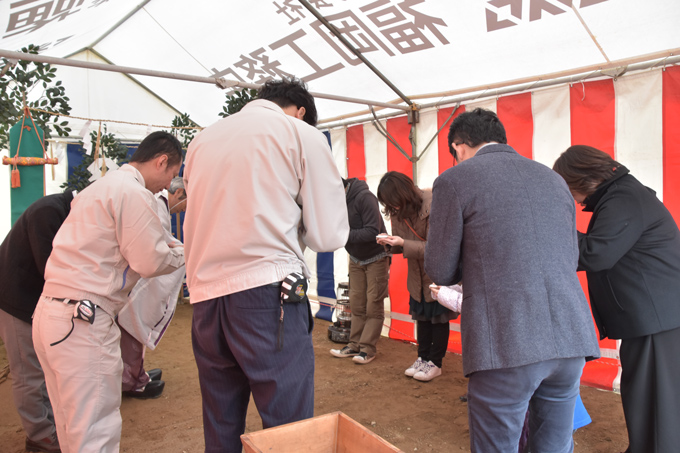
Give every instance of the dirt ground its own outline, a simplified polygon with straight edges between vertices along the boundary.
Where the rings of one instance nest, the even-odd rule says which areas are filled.
[[[329,354],[328,350],[339,346],[327,339],[328,321],[316,320],[314,343],[316,360],[315,415],[341,411],[405,452],[442,452],[469,451],[469,440],[466,404],[458,400],[466,391],[466,379],[462,376],[462,356],[448,353],[444,360],[442,376],[428,383],[417,382],[402,373],[416,358],[416,345],[384,338],[379,341],[377,359],[368,365],[356,365],[348,359],[338,359]],[[162,368],[166,387],[162,396],[154,400],[138,400],[123,397],[121,410],[123,421],[121,452],[193,453],[204,451],[200,391],[190,340],[191,305],[178,305],[174,321],[157,349],[146,354],[147,369]],[[581,386],[581,396],[593,422],[575,432],[575,453],[607,453],[624,451],[627,445],[625,424],[619,395]],[[23,453],[25,435],[11,398],[11,372],[9,378],[0,384],[0,453]],[[252,401],[247,420],[247,432],[261,430],[261,422]],[[4,347],[0,345],[0,371],[8,364]]]

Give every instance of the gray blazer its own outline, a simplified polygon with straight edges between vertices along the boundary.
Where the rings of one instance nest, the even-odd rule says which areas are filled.
[[[466,376],[476,371],[515,367],[552,359],[580,357],[597,358],[600,354],[590,310],[576,274],[579,253],[575,223],[575,204],[564,180],[546,166],[521,156],[508,145],[492,144],[480,149],[475,156],[444,172],[434,182],[429,234],[425,257],[425,270],[437,285],[450,285],[462,281],[464,293],[461,317],[461,326],[464,372]]]

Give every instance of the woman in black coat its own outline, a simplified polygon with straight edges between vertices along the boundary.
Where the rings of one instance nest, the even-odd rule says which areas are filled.
[[[621,396],[629,437],[628,453],[678,451],[680,443],[680,232],[672,216],[652,190],[644,186],[622,165],[603,152],[589,146],[577,145],[567,149],[555,162],[553,169],[565,179],[576,201],[593,214],[585,234],[579,232],[579,270],[586,270],[592,312],[602,338],[620,339],[621,381]]]

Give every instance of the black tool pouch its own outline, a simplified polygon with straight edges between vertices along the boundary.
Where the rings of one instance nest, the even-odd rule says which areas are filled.
[[[307,296],[308,284],[307,280],[302,273],[295,272],[288,275],[281,283],[280,308],[280,312],[279,329],[277,339],[277,350],[279,351],[283,349],[284,323],[284,304],[299,303],[307,302],[308,298]]]

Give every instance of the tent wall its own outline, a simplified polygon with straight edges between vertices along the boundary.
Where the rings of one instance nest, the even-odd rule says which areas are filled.
[[[628,167],[636,178],[657,192],[676,219],[680,221],[680,125],[680,67],[669,67],[621,77],[560,86],[545,90],[482,100],[461,105],[455,114],[481,107],[496,111],[506,128],[509,143],[521,154],[551,167],[560,153],[573,144],[587,144],[603,150]],[[365,180],[375,194],[380,177],[387,171],[396,170],[412,175],[411,164],[369,123],[331,131],[334,156],[342,173]],[[388,307],[390,315],[386,321],[391,327],[389,334],[391,338],[411,340],[415,339],[415,326],[408,315],[408,295],[406,287],[406,261],[400,256],[394,256],[391,271]],[[607,339],[600,342],[603,359],[587,364],[582,383],[610,390],[619,388],[618,342]],[[446,142],[448,123],[418,163],[417,178],[419,187],[431,187],[437,175],[451,167],[452,161]],[[453,107],[423,111],[416,129],[418,154],[452,113]],[[408,139],[409,126],[403,116],[383,122],[387,129],[407,151],[411,150]],[[449,351],[461,352],[459,322],[452,321]],[[577,225],[582,232],[586,229],[589,216],[577,209]],[[584,290],[587,294],[584,272],[579,274]],[[346,253],[342,249],[335,254],[342,256],[346,263]]]
[[[674,66],[625,75],[615,80],[606,79],[560,86],[533,92],[483,99],[461,105],[452,116],[481,106],[496,111],[506,127],[509,143],[523,155],[549,166],[571,144],[588,144],[602,149],[627,166],[641,182],[655,190],[677,220],[680,216],[680,117],[680,67]],[[371,123],[330,130],[333,155],[342,176],[363,178],[375,194],[381,176],[387,171],[396,170],[412,175],[412,165]],[[78,92],[69,93],[77,107],[73,109],[80,117],[83,108],[94,117],[118,117],[127,120],[139,111],[154,110],[153,118],[166,115],[169,123],[175,111],[131,81],[124,80],[92,82],[100,76],[89,70],[89,75],[80,83],[93,83],[91,88],[110,92],[110,101],[88,104]],[[420,187],[430,187],[437,176],[453,165],[446,138],[453,107],[422,111],[416,129],[416,152],[421,156],[415,175]],[[408,314],[408,297],[405,283],[407,263],[400,257],[395,257],[391,270],[390,296],[386,303],[387,316],[385,334],[393,338],[415,340],[415,327]],[[607,389],[617,389],[620,372],[617,343],[611,339],[600,342],[603,359],[589,363],[583,377],[583,383]],[[405,117],[395,117],[381,123],[408,153],[411,149],[409,139],[410,126]],[[0,199],[4,205],[0,211],[0,237],[4,237],[9,228],[9,172],[8,168],[0,173]],[[348,279],[347,253],[342,249],[334,253],[332,261],[334,285]],[[66,174],[66,158],[55,169],[54,181],[51,167],[46,168],[47,193],[56,193]],[[306,257],[314,276],[310,285],[310,295],[317,296],[317,255],[307,250]],[[449,351],[461,352],[459,322],[452,322]],[[121,101],[112,87],[127,81],[131,84],[134,95]],[[589,217],[578,210],[576,223],[581,230],[585,229]],[[53,146],[55,155],[65,157],[65,144]],[[443,129],[423,154],[425,148],[443,124]],[[319,297],[320,303],[333,303],[332,299]],[[586,293],[585,276],[580,275]],[[126,131],[116,130],[124,139]]]

